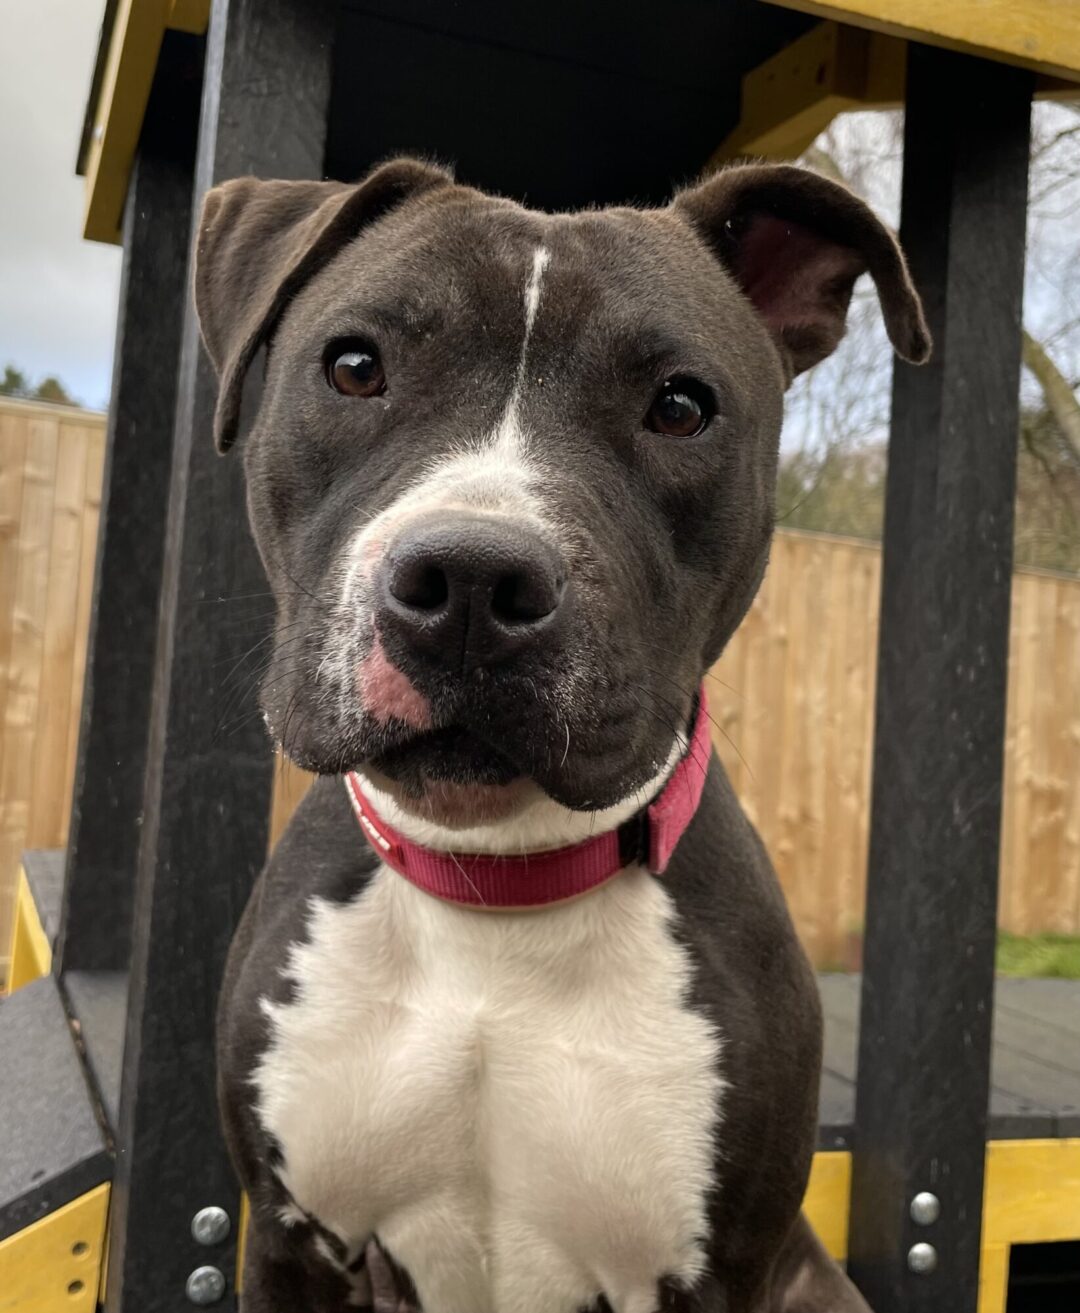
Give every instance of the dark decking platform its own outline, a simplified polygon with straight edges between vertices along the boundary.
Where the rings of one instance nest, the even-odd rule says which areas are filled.
[[[996,983],[993,1038],[989,1139],[1000,1140],[1080,1136],[1080,981],[1012,979],[999,978]],[[820,1102],[819,1149],[850,1149],[854,1106],[860,979],[858,975],[829,974],[818,976],[825,1015],[825,1051]]]
[[[0,1128],[0,1241],[112,1177],[112,1154],[91,1093],[56,979],[47,975],[28,984],[0,1003],[0,1105],[5,1113]]]

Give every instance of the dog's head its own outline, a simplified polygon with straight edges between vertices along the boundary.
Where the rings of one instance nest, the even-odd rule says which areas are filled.
[[[244,376],[259,348],[267,347],[264,387],[245,451],[252,525],[279,608],[275,649],[262,690],[270,728],[298,763],[323,773],[362,767],[405,806],[452,824],[513,809],[530,789],[578,811],[610,807],[650,784],[677,752],[696,686],[745,613],[767,564],[783,393],[792,378],[829,354],[840,340],[854,281],[866,270],[874,277],[892,344],[909,361],[926,358],[929,337],[897,243],[859,199],[826,179],[790,166],[731,167],[656,210],[614,209],[548,216],[456,184],[444,170],[410,159],[385,163],[358,184],[232,181],[209,192],[197,236],[196,302],[207,347],[222,380],[215,435],[223,451],[236,437]]]

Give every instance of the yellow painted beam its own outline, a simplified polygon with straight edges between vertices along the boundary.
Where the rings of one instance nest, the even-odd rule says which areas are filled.
[[[851,1179],[851,1154],[845,1151],[824,1151],[815,1154],[803,1207],[813,1229],[830,1255],[842,1262],[847,1256],[849,1208]]]
[[[0,1310],[4,1313],[94,1313],[98,1302],[99,1278],[108,1209],[109,1185],[104,1184],[19,1231],[0,1242]]]
[[[250,1224],[250,1208],[247,1194],[243,1193],[240,1200],[237,1230],[236,1289],[238,1293],[242,1290],[244,1260],[245,1256],[248,1228]]]
[[[1075,0],[765,0],[770,3],[892,36],[939,46],[1027,67],[1042,73],[1075,81],[1080,80],[1080,4]]]
[[[208,23],[210,0],[120,0],[113,24],[103,77],[95,109],[86,163],[86,204],[82,234],[89,240],[119,243],[123,210],[133,162],[165,31],[168,27],[192,33],[204,32]]]
[[[1080,1138],[1063,1139],[1000,1141],[990,1143],[987,1148],[983,1241],[984,1245],[1080,1240]]]
[[[119,0],[97,105],[86,164],[87,197],[83,233],[87,239],[113,243],[119,242],[122,216],[131,169],[172,0]]]
[[[171,29],[196,34],[205,33],[209,20],[210,0],[171,0],[167,26]]]
[[[740,121],[709,161],[712,167],[741,155],[786,160],[801,154],[837,115],[847,110],[892,107],[903,104],[906,61],[906,42],[829,21],[814,27],[744,76],[742,81]]]
[[[9,993],[48,973],[51,968],[52,952],[35,903],[24,869],[20,866],[17,878],[13,929],[7,987]]]

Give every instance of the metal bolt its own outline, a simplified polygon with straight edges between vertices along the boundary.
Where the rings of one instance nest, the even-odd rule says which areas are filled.
[[[185,1290],[188,1300],[194,1304],[204,1306],[218,1303],[225,1294],[226,1282],[224,1275],[216,1266],[200,1266],[191,1272],[187,1280]]]
[[[229,1214],[220,1206],[207,1206],[199,1210],[191,1220],[191,1235],[197,1243],[207,1246],[220,1244],[229,1236],[231,1225]]]
[[[931,1273],[937,1268],[938,1255],[934,1246],[925,1242],[920,1242],[913,1245],[908,1251],[907,1260],[909,1269],[914,1273],[920,1275],[926,1275]]]
[[[936,1195],[929,1191],[920,1191],[913,1197],[910,1207],[910,1216],[917,1225],[928,1226],[938,1221],[941,1209],[940,1201]]]

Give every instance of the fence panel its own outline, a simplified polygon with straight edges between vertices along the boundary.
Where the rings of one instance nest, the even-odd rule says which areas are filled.
[[[24,847],[62,847],[66,839],[93,579],[105,439],[104,415],[76,409],[0,398],[0,979],[6,974],[12,902],[19,858]]]

